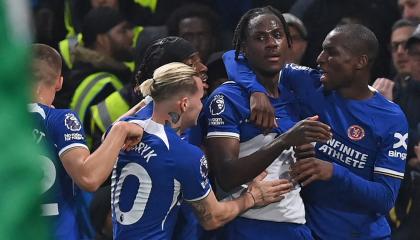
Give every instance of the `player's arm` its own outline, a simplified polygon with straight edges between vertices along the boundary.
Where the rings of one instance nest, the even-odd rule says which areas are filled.
[[[60,158],[66,171],[72,178],[78,186],[87,191],[95,191],[106,179],[110,174],[117,159],[120,150],[124,147],[130,147],[139,142],[139,138],[143,135],[143,129],[136,124],[125,122],[116,122],[113,126],[105,139],[98,149],[90,155],[89,151],[86,148],[80,147],[69,148],[69,149],[60,154]]]
[[[264,146],[257,151],[245,157],[239,158],[239,149],[240,147],[239,138],[222,134],[212,133],[209,132],[207,139],[207,154],[209,162],[219,184],[225,191],[229,191],[251,180],[268,167],[283,151],[288,149],[292,146],[299,145],[316,141],[327,141],[331,136],[329,126],[315,120],[306,119],[299,122],[285,133],[279,136],[270,143]]]
[[[129,111],[125,113],[121,116],[114,122],[116,122],[120,121],[123,118],[133,116],[135,114],[147,105],[153,101],[153,99],[149,96],[147,96],[134,106],[130,109],[129,110]]]
[[[235,54],[233,50],[227,52],[223,55],[223,59],[228,76],[229,80],[233,80],[246,89],[251,94],[250,100],[250,104],[251,112],[250,121],[254,123],[259,127],[263,129],[273,129],[276,125],[274,110],[269,99],[266,94],[268,94],[267,89],[258,82],[255,74],[245,63],[243,59],[234,60]]]
[[[210,230],[218,228],[222,226],[250,208],[255,207],[262,207],[271,203],[279,201],[284,198],[282,195],[290,191],[292,186],[287,180],[283,179],[282,180],[262,181],[266,174],[267,173],[263,173],[250,183],[248,189],[242,193],[240,197],[230,201],[220,202],[216,199],[214,192],[210,190],[209,194],[203,199],[196,201],[189,201],[193,208],[201,224],[206,230]]]

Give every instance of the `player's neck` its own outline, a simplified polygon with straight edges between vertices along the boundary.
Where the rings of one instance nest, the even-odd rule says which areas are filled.
[[[365,100],[371,98],[374,94],[374,92],[369,88],[368,84],[364,83],[360,83],[358,84],[353,84],[351,87],[347,88],[343,88],[338,90],[338,91],[342,97],[346,99],[359,100]]]
[[[55,91],[56,90],[47,88],[40,86],[35,90],[34,97],[35,95],[35,102],[48,106],[51,106],[54,100],[55,96]]]
[[[172,109],[169,109],[164,106],[162,106],[159,104],[155,104],[154,107],[152,116],[152,120],[157,123],[164,125],[168,125],[172,128],[179,134],[181,133],[181,114],[180,114]]]

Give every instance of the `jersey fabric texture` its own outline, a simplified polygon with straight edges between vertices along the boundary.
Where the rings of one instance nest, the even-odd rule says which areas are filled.
[[[123,120],[138,123],[144,128],[144,135],[141,142],[131,151],[121,153],[112,174],[112,212],[114,231],[114,239],[171,239],[178,214],[180,200],[197,201],[206,197],[212,191],[207,177],[208,169],[206,158],[201,150],[181,139],[172,128],[157,123],[151,120],[141,121],[134,117],[128,117]]]
[[[297,120],[297,112],[295,112],[296,107],[292,106],[296,104],[292,97],[288,97],[291,93],[281,85],[279,86],[280,98],[269,98],[275,110],[276,120],[279,127],[264,136],[262,131],[249,121],[250,113],[250,95],[248,91],[231,81],[223,84],[211,94],[205,106],[204,111],[207,119],[208,129],[207,138],[222,137],[234,138],[239,140],[240,144],[239,158],[247,156],[255,152],[265,145],[273,141],[275,137],[291,128]],[[257,209],[250,209],[240,216],[255,221],[256,226],[262,224],[271,226],[266,228],[272,231],[261,231],[258,227],[250,229],[238,228],[234,231],[241,231],[249,233],[254,232],[246,239],[265,239],[282,234],[282,227],[276,227],[285,223],[295,223],[301,225],[305,223],[305,214],[302,200],[299,195],[300,187],[285,195],[285,199],[279,202],[271,204],[265,207]],[[288,173],[290,165],[293,161],[293,151],[290,149],[282,153],[266,170],[268,174],[266,179],[274,179],[285,178]],[[240,193],[244,189],[241,187],[230,193],[229,199],[239,197]],[[227,226],[227,233],[231,232],[230,226],[234,226],[238,223],[232,223]],[[305,239],[296,236],[291,239]],[[239,218],[233,221],[241,221]]]
[[[43,192],[44,198],[42,206],[42,215],[46,217],[54,226],[54,232],[55,239],[79,239],[79,231],[76,219],[76,208],[75,204],[76,196],[79,190],[65,170],[60,159],[61,155],[71,148],[80,147],[88,149],[86,145],[84,132],[80,121],[77,116],[73,111],[66,109],[56,109],[37,103],[29,104],[29,110],[36,124],[33,131],[37,144],[42,144],[47,147],[47,151],[41,157],[45,175],[43,181]]]
[[[364,100],[343,99],[337,91],[326,91],[320,83],[321,74],[317,71],[309,68],[295,65],[286,65],[281,72],[280,84],[292,91],[299,103],[299,110],[301,118],[315,115],[319,115],[321,121],[331,126],[333,135],[332,139],[325,144],[317,143],[315,147],[317,158],[333,163],[333,177],[328,181],[319,181],[312,183],[304,188],[303,193],[308,224],[315,235],[322,239],[381,239],[390,237],[390,229],[385,218],[395,201],[401,180],[404,176],[405,162],[406,158],[408,129],[406,119],[400,108],[375,91],[371,98]],[[252,72],[243,61],[236,61],[232,60],[233,51],[224,59],[234,66],[237,73],[231,73],[231,77],[240,84],[256,91],[264,92],[266,90],[252,78]]]

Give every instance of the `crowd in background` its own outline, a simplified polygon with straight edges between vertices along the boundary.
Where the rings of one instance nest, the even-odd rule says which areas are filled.
[[[420,30],[420,0],[291,0],[285,1],[231,0],[227,1],[213,0],[158,0],[154,1],[120,0],[65,0],[61,1],[47,0],[32,0],[34,26],[34,42],[47,44],[59,51],[63,59],[62,71],[65,81],[53,104],[57,108],[71,108],[78,114],[88,137],[88,145],[92,152],[100,145],[102,136],[113,122],[144,98],[134,88],[153,75],[140,77],[132,73],[154,71],[148,69],[148,63],[154,60],[145,58],[152,54],[145,50],[157,40],[169,36],[177,36],[189,41],[199,53],[199,60],[191,60],[205,77],[206,90],[208,95],[229,78],[222,61],[222,53],[234,48],[232,41],[236,24],[244,13],[252,8],[270,5],[282,12],[288,25],[293,46],[288,53],[287,62],[317,68],[316,58],[321,51],[324,38],[334,27],[350,23],[362,24],[374,32],[379,42],[379,53],[372,71],[371,84],[388,99],[398,104],[406,115],[409,125],[408,152],[405,176],[395,205],[389,215],[393,239],[420,239],[420,231],[416,225],[420,219]],[[94,194],[85,193],[80,196],[80,222],[87,240],[96,235],[98,239],[107,239],[110,235],[110,212],[103,209],[110,209],[110,189],[105,187]]]

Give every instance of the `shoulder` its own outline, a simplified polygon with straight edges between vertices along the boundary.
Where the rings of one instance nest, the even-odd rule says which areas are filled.
[[[55,126],[62,126],[66,128],[71,131],[79,131],[82,129],[82,125],[80,120],[77,114],[73,111],[69,109],[52,109],[49,111],[48,118],[49,122],[53,122]]]
[[[237,104],[242,105],[248,102],[249,102],[249,97],[250,97],[246,90],[241,87],[236,83],[232,81],[227,81],[229,82],[226,82],[220,86],[207,98],[206,105],[209,106],[223,102],[224,104],[225,99],[228,99],[231,103],[232,104]]]
[[[376,93],[374,97],[370,102],[369,111],[367,108],[366,111],[368,114],[374,118],[374,123],[380,135],[387,135],[391,134],[396,131],[403,132],[408,132],[408,125],[406,117],[404,113],[398,105],[386,99],[385,97],[378,93]]]

